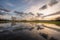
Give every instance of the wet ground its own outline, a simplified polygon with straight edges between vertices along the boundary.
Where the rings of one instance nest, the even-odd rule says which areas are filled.
[[[39,23],[0,23],[0,40],[60,40],[60,26],[58,25],[53,24]]]

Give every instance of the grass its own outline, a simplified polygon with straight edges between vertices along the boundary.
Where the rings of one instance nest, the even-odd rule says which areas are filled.
[[[52,21],[50,22],[46,22],[44,23],[55,24],[60,26],[60,21]]]
[[[60,26],[60,21],[19,21],[22,22],[29,22],[40,23],[46,23],[55,24],[59,24]]]

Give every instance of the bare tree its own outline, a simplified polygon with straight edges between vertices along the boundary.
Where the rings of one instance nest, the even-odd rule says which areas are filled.
[[[11,18],[13,21],[17,20],[15,19],[17,18],[12,16]]]

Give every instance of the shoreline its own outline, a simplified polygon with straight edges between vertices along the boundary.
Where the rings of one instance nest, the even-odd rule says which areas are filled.
[[[17,23],[21,22],[28,23],[26,22],[38,23],[45,23],[56,24],[60,25],[60,21],[38,21],[34,20],[36,21],[0,21],[0,23],[4,23],[13,22],[19,22]]]

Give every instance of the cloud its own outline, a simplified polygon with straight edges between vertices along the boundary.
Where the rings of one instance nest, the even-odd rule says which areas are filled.
[[[4,13],[0,12],[0,15],[4,15]]]
[[[40,8],[38,9],[43,10],[48,8],[48,6],[52,6],[58,3],[58,1],[56,0],[51,0],[49,1],[44,5]]]
[[[8,2],[5,4],[11,7],[15,6],[14,5],[14,4]]]
[[[39,11],[39,7],[41,6],[37,5],[39,6],[35,5],[33,5],[31,6],[24,11],[28,13],[30,12],[34,13],[34,14],[38,12]]]
[[[27,1],[29,0],[26,0],[26,3],[28,1],[28,5],[31,5],[27,7],[29,8],[25,8],[27,9],[23,12],[28,12],[26,13],[31,12],[35,14],[38,12],[40,12],[39,8],[43,5],[46,4],[47,0],[33,0],[29,1],[31,0]],[[45,5],[45,7],[46,7],[46,6]]]
[[[44,14],[40,13],[37,13],[37,17],[39,17]]]
[[[0,15],[6,15],[7,13],[5,11],[1,10],[0,11]]]
[[[18,15],[23,16],[25,14],[22,12],[14,11],[14,13],[16,13]]]
[[[29,14],[34,16],[35,15],[31,12],[29,12]]]
[[[53,6],[49,6],[48,4],[48,8],[39,12],[43,13],[44,15],[48,15],[54,13],[58,11],[60,11],[60,2],[55,5]]]
[[[60,14],[60,11],[59,11],[55,13],[53,13],[49,15],[44,16],[44,17],[51,16],[55,15]]]
[[[47,4],[50,6],[52,6],[58,3],[58,1],[56,0],[52,0]]]
[[[2,11],[9,12],[11,11],[7,9],[2,6],[3,7],[0,7],[1,12]]]
[[[24,0],[24,2],[28,2],[26,3],[30,4],[34,1],[32,0]]]
[[[27,4],[25,5],[26,4],[22,4],[20,7],[20,5],[11,11],[12,12],[16,10],[19,11],[23,11],[25,13],[33,12],[31,13],[36,14],[38,12],[40,12],[39,8],[44,4],[46,3],[46,0],[25,0],[22,2]],[[23,8],[23,6],[24,6],[24,7]]]
[[[47,9],[47,5],[43,5],[41,8],[38,9],[42,10]]]
[[[38,4],[44,3],[48,0],[26,0],[23,2],[27,2],[27,4],[35,5]]]

